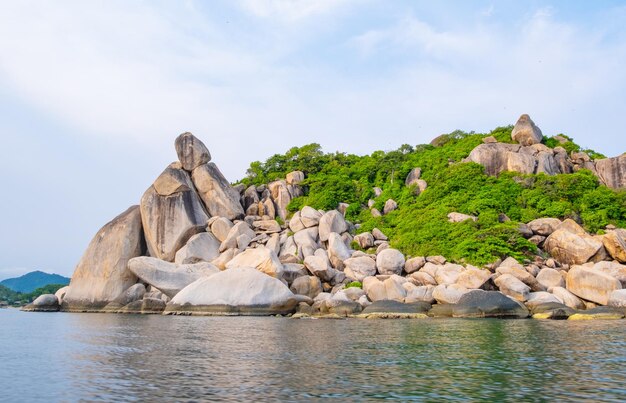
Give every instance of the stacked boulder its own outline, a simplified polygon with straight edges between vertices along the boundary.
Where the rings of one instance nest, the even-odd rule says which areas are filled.
[[[179,161],[169,165],[145,192],[139,205],[130,208],[99,230],[79,262],[69,286],[54,295],[42,296],[28,310],[213,315],[264,315],[279,314],[387,317],[453,316],[460,317],[568,317],[607,305],[619,310],[626,306],[626,230],[614,229],[602,236],[589,235],[573,221],[548,218],[535,220],[519,228],[528,239],[553,257],[548,258],[539,250],[535,260],[524,265],[511,258],[482,268],[448,262],[444,256],[407,256],[390,245],[388,237],[378,229],[357,233],[356,227],[345,219],[346,204],[342,204],[335,210],[325,211],[306,206],[289,216],[287,206],[293,198],[303,195],[304,174],[298,170],[287,174],[285,179],[258,186],[231,186],[211,160],[211,155],[202,142],[187,132],[176,138],[175,145]],[[537,133],[529,122],[525,130],[515,130],[515,136],[530,147],[536,146]],[[427,186],[420,179],[421,169],[415,168],[408,176],[405,184],[421,191]],[[476,218],[462,213],[451,213],[448,220],[457,223]],[[384,214],[398,207],[393,200],[387,200]]]
[[[589,169],[597,176],[602,184],[614,189],[621,189],[626,188],[626,155],[593,161],[586,152],[573,152],[568,155],[565,148],[558,146],[552,149],[541,143],[543,139],[542,133],[529,116],[525,114],[519,118],[513,129],[511,136],[515,144],[500,143],[492,136],[484,138],[484,143],[473,149],[470,154],[464,161],[477,163],[483,165],[487,174],[492,176],[496,176],[505,171],[512,171],[527,174],[545,173],[549,175],[573,173],[581,169]],[[568,141],[564,137],[556,136],[563,142]]]

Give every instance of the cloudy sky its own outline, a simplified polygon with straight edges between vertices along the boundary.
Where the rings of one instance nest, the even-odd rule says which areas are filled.
[[[172,141],[180,132],[191,131],[203,140],[229,181],[241,178],[250,162],[311,142],[320,143],[326,151],[338,150],[360,154],[429,142],[433,137],[456,129],[483,131],[514,122],[521,113],[529,113],[547,136],[563,132],[582,144],[614,157],[626,150],[626,139],[621,119],[626,107],[626,5],[619,1],[389,1],[385,0],[263,1],[49,1],[5,0],[0,2],[0,173],[3,190],[0,205],[0,279],[37,269],[69,276],[90,239],[102,225],[134,203],[167,164],[176,159]]]

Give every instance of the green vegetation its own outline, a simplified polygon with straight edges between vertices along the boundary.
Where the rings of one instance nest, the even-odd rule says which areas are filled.
[[[14,291],[5,286],[0,285],[0,301],[6,301],[9,305],[13,305],[17,302],[20,302],[20,305],[25,305],[33,301],[41,295],[46,294],[53,294],[61,288],[67,285],[65,284],[50,284],[43,287],[37,289],[29,293],[23,293]]]
[[[296,211],[306,204],[318,209],[333,209],[342,201],[350,204],[346,214],[348,219],[361,224],[360,233],[377,227],[390,237],[392,246],[411,256],[442,255],[453,261],[483,265],[501,257],[512,256],[520,260],[535,253],[535,246],[522,237],[518,230],[519,224],[543,217],[571,218],[582,224],[589,232],[598,233],[608,224],[626,226],[626,192],[611,190],[600,184],[592,172],[585,170],[572,174],[551,176],[504,173],[497,177],[490,177],[484,174],[483,167],[474,163],[461,163],[486,135],[492,135],[500,142],[511,142],[511,126],[498,128],[487,134],[466,133],[459,131],[437,137],[435,145],[403,145],[397,150],[385,152],[377,151],[363,157],[344,153],[323,153],[318,143],[293,148],[283,155],[274,155],[265,162],[253,162],[244,181],[245,185],[266,183],[285,176],[289,171],[298,170],[305,172],[305,196],[292,200],[288,210]],[[419,195],[403,182],[413,167],[420,167],[429,187]],[[382,211],[385,201],[392,197],[399,205],[399,209],[382,217],[374,218],[366,207],[369,199],[374,199],[376,208]],[[477,222],[448,223],[447,216],[452,211],[478,216]],[[569,151],[583,151],[570,139],[562,144],[553,137],[544,141],[548,147],[562,146]],[[373,189],[376,185],[384,191],[380,197],[374,198]],[[601,158],[600,154],[586,150],[594,158]]]
[[[362,288],[362,283],[358,281],[354,281],[345,285],[345,288]]]

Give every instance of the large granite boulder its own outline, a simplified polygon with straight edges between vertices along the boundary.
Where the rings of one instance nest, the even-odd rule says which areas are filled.
[[[389,248],[383,250],[377,254],[376,261],[376,265],[379,273],[385,275],[397,274],[397,275],[401,274],[404,267],[405,262],[405,258],[403,254],[399,251],[395,249]]]
[[[496,176],[505,171],[514,171],[522,173],[530,174],[535,172],[536,164],[535,158],[531,155],[519,153],[520,146],[515,144],[496,143],[490,144],[481,144],[472,150],[466,161],[480,164],[484,166],[486,175]]]
[[[140,211],[138,206],[133,206],[100,229],[88,246],[77,266],[71,279],[70,286],[65,295],[62,308],[69,311],[90,311],[99,310],[137,282],[137,277],[127,268],[127,264],[130,259],[144,254],[145,246]]]
[[[221,272],[209,277],[199,279],[185,288],[174,297],[166,307],[165,313],[174,314],[179,313],[197,315],[271,315],[293,313],[298,301],[288,287],[279,280],[250,267],[236,267]]]
[[[539,218],[531,221],[527,224],[533,232],[534,234],[542,236],[548,236],[554,232],[561,224],[561,220],[554,218],[546,217],[548,218]]]
[[[141,217],[149,254],[162,260],[173,261],[178,250],[185,245],[191,236],[204,231],[208,217],[200,199],[195,191],[187,172],[172,165],[168,167],[142,197],[140,205]]]
[[[626,230],[622,229],[616,229],[605,234],[602,239],[604,247],[610,256],[614,259],[622,263],[626,263]]]
[[[453,317],[464,318],[482,318],[486,317],[509,318],[525,318],[529,316],[529,312],[524,306],[501,293],[496,291],[472,290],[461,296],[457,303],[452,308],[452,313]]]
[[[541,143],[543,136],[541,131],[527,114],[522,114],[516,123],[512,131],[511,136],[514,141],[524,146],[529,146],[535,144]]]
[[[608,274],[589,268],[581,266],[574,266],[568,272],[566,279],[566,287],[568,291],[585,300],[594,302],[603,305],[607,305],[611,293],[616,290],[622,289],[620,281]]]
[[[626,308],[626,289],[622,289],[620,290],[616,290],[612,292],[609,296],[607,305],[612,307],[619,308],[623,309]]]
[[[283,270],[282,264],[274,251],[263,246],[246,250],[236,256],[226,264],[226,269],[231,269],[239,267],[252,267],[269,276],[274,277],[279,279],[282,278]]]
[[[565,305],[570,308],[578,310],[585,309],[585,304],[582,300],[572,293],[565,288],[561,287],[554,287],[550,289],[551,293],[557,298]]]
[[[502,293],[518,301],[523,302],[527,300],[530,292],[530,288],[524,283],[517,278],[510,274],[503,274],[496,278],[494,282],[499,289],[501,293]]]
[[[421,168],[417,167],[412,169],[407,176],[405,180],[405,186],[409,187],[410,186],[416,186],[418,185],[418,181],[420,178],[422,173]]]
[[[545,267],[537,275],[536,279],[545,289],[549,289],[553,287],[565,287],[565,280],[559,271],[551,268]]]
[[[460,273],[457,278],[456,283],[468,289],[479,289],[489,280],[491,276],[491,272],[488,270],[475,268],[473,267],[469,267]]]
[[[319,221],[319,235],[320,241],[324,242],[328,241],[331,233],[334,232],[340,234],[345,233],[348,229],[348,225],[342,214],[337,210],[331,210],[322,215]],[[301,215],[302,218],[302,212]]]
[[[597,174],[601,181],[603,183],[607,186],[614,189],[622,189],[626,188],[626,154],[616,157],[603,159],[595,161],[595,167]]]
[[[367,256],[358,256],[356,257],[350,258],[344,261],[345,269],[344,267],[344,272],[348,278],[358,281],[363,281],[367,277],[376,275],[376,265],[375,260]]]
[[[218,257],[219,253],[220,242],[212,233],[202,232],[191,237],[184,247],[183,247],[176,253],[174,262],[177,264],[191,264],[203,261],[205,262],[209,262]]]
[[[568,219],[561,224],[544,242],[544,248],[553,258],[562,263],[573,265],[579,265],[585,263],[593,258],[603,247],[603,242],[588,235],[580,226],[570,219]]]
[[[352,253],[351,252],[344,242],[340,234],[334,232],[329,235],[328,242],[328,252],[331,259],[335,258],[341,261],[343,261],[350,258]]]
[[[295,294],[301,295],[305,295],[313,299],[323,291],[321,282],[319,278],[315,276],[300,276],[295,279],[290,286],[290,290]]]
[[[199,166],[210,162],[211,158],[209,151],[205,145],[191,133],[185,132],[178,136],[175,141],[175,148],[179,159],[182,165],[183,169],[190,172]]]
[[[192,175],[193,182],[209,214],[213,216],[225,217],[231,220],[240,219],[244,217],[244,211],[240,201],[240,195],[228,182],[218,168],[214,163],[208,163],[199,166],[193,170]]]
[[[128,263],[128,267],[131,272],[146,283],[156,288],[172,299],[179,291],[200,278],[210,276],[219,272],[219,269],[210,263],[204,262],[179,265],[151,257],[142,256],[131,259]]]
[[[280,180],[269,183],[268,185],[275,208],[276,214],[284,221],[286,220],[288,212],[287,211],[287,207],[290,202],[292,197],[289,191],[288,186],[285,180]]]

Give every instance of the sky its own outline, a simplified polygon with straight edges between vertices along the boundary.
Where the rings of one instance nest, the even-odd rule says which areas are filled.
[[[0,179],[3,189],[0,199],[0,280],[38,269],[70,276],[90,240],[100,227],[135,203],[165,167],[177,158],[173,144],[177,135],[189,130],[202,140],[229,181],[241,179],[250,163],[304,144],[320,143],[324,150],[362,154],[426,143],[438,135],[456,130],[486,132],[498,126],[513,124],[522,113],[528,113],[547,136],[565,132],[580,144],[613,157],[626,151],[621,115],[626,111],[626,3],[618,1],[436,1],[336,0],[123,1],[5,0],[0,2]]]

